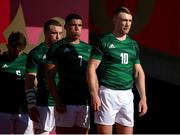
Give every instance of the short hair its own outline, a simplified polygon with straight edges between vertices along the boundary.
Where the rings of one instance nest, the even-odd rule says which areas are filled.
[[[61,28],[62,24],[60,22],[54,19],[50,19],[44,23],[44,31],[49,31],[49,26],[51,25],[60,26]]]
[[[132,15],[131,11],[127,8],[125,7],[119,7],[115,9],[113,13],[113,16],[117,15],[121,12],[122,12]]]
[[[73,13],[71,15],[70,13],[67,17],[66,15],[65,22],[65,24],[67,24],[73,19],[78,19],[82,20],[82,17],[80,15]]]
[[[15,32],[11,33],[11,34],[8,38],[8,44],[13,47],[24,46],[28,45],[27,44],[26,38],[23,33],[19,32]]]

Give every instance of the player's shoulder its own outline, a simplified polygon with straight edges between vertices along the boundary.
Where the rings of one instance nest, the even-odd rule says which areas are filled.
[[[92,46],[88,43],[81,40],[80,43],[89,47],[90,47]]]
[[[20,55],[27,56],[29,54],[25,52],[24,52]]]
[[[133,44],[138,44],[136,40],[135,40],[131,37],[127,35],[127,40]]]
[[[8,52],[7,51],[0,54],[0,61],[3,61],[7,59],[8,57]]]
[[[53,46],[59,46],[65,44],[67,44],[67,40],[66,42],[65,38],[62,39],[54,43],[53,42]]]
[[[40,44],[34,47],[29,53],[37,54],[37,53],[42,51],[44,49],[42,48],[47,48],[44,43],[40,43]]]
[[[40,43],[40,44],[33,48],[28,54],[28,58],[33,59],[41,59],[44,55],[46,52],[47,54],[48,48],[44,43]]]
[[[113,38],[114,37],[112,33],[108,32],[109,33],[105,33],[99,36],[99,38],[104,39],[108,38],[106,39],[110,38]]]
[[[19,56],[18,57],[22,59],[27,59],[28,55],[26,52],[24,52]]]
[[[52,44],[48,52],[54,52],[61,47],[66,44],[65,40],[63,39],[60,40]]]
[[[115,37],[112,33],[108,32],[110,33],[101,34],[103,35],[99,36],[98,40],[100,40],[102,42],[107,42],[105,43],[110,42],[115,39]]]

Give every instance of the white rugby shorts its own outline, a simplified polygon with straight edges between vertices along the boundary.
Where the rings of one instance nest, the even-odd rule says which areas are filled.
[[[56,123],[56,127],[72,127],[76,125],[76,126],[89,129],[90,127],[90,107],[86,105],[66,105],[67,112],[63,113],[59,113],[55,111]]]
[[[30,121],[30,116],[29,118],[28,114],[16,114],[4,113],[0,112],[0,134],[33,134],[33,123],[31,119]]]
[[[117,123],[125,126],[132,127],[134,126],[134,96],[131,89],[129,90],[114,90],[101,86],[100,89],[99,95],[101,100],[101,104],[100,111],[95,112],[95,123],[105,125],[112,125],[115,123]]]
[[[42,129],[46,131],[50,131],[49,132],[53,130],[54,127],[55,129],[55,121],[54,110],[54,106],[37,106],[38,112],[39,110],[40,118],[39,122],[35,123],[37,122],[34,122],[34,128],[37,129]]]

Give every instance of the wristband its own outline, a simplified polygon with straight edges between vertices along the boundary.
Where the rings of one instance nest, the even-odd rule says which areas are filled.
[[[26,95],[26,97],[28,109],[31,109],[32,107],[36,107],[36,98],[35,89],[31,88],[33,89],[28,89],[25,91]]]

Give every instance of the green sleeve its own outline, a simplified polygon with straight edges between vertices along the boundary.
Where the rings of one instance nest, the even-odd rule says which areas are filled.
[[[30,72],[37,73],[38,69],[38,57],[35,53],[34,55],[34,52],[30,52],[28,55],[26,67],[26,72]]]
[[[137,51],[136,56],[135,64],[140,64],[140,59],[139,58],[140,52],[138,44],[137,45],[137,42],[135,46]]]
[[[89,57],[99,60],[101,60],[104,54],[103,46],[101,41],[102,40],[98,39],[93,46],[93,48],[91,52],[91,56]]]

